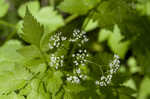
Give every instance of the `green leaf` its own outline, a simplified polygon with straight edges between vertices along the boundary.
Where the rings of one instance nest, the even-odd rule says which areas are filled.
[[[25,99],[24,96],[19,95],[14,92],[10,93],[12,94],[6,95],[0,95],[0,99]]]
[[[41,73],[45,72],[46,68],[46,63],[45,65],[44,60],[40,59],[32,59],[28,60],[28,58],[26,62],[25,60],[24,66],[29,69],[32,73]]]
[[[57,11],[56,11],[51,7],[44,7],[41,9],[40,10],[35,16],[38,21],[42,24],[44,25],[44,31],[47,33],[49,33],[56,30],[58,28],[64,25],[64,22],[62,16],[57,13]]]
[[[21,43],[22,42],[20,42],[17,40],[11,40],[7,42],[1,47],[0,48],[0,62],[3,61],[15,62],[19,62],[23,60],[24,59],[19,53],[18,54],[16,50],[17,50],[23,47]]]
[[[149,67],[150,61],[146,61],[149,60],[150,60],[150,51],[147,50],[144,54],[142,53],[134,53],[137,54],[137,61],[141,67],[142,71],[144,74],[149,76],[150,78],[150,65]]]
[[[46,93],[44,89],[43,83],[39,80],[38,79],[34,79],[31,83],[30,85],[31,87],[30,91],[27,97],[27,99],[50,99],[50,97],[49,93]]]
[[[44,32],[43,28],[36,20],[31,14],[28,9],[26,12],[25,18],[24,16],[23,31],[22,38],[27,42],[31,44],[36,45],[39,49],[40,45],[40,41],[42,36]]]
[[[103,42],[107,40],[108,40],[109,36],[113,33],[109,30],[105,29],[101,29],[99,33],[98,40],[99,42]]]
[[[0,94],[6,94],[12,91],[14,91],[21,88],[26,85],[27,80],[30,80],[32,76],[27,70],[20,65],[18,66],[14,66],[14,68],[10,71],[6,71],[0,72]]]
[[[133,73],[139,72],[141,70],[139,66],[137,66],[137,62],[135,58],[134,57],[130,57],[127,62],[129,67],[130,72]]]
[[[46,46],[46,48],[48,44],[46,43],[48,43],[46,38],[50,36],[49,35],[48,33],[55,31],[55,30],[64,25],[64,21],[61,15],[59,15],[55,10],[54,11],[52,7],[45,7],[41,9],[34,15],[34,16],[37,21],[44,26],[44,32],[42,33],[45,33],[43,38],[41,39],[41,43],[43,43],[39,46],[41,46],[41,48]],[[18,31],[17,31],[19,35],[20,36],[24,35],[23,30],[22,32],[22,28],[25,28],[23,27],[23,23],[21,20],[17,25]],[[27,23],[28,27],[33,23],[30,19],[31,22],[28,22],[28,25]],[[28,32],[30,32],[32,30],[39,30],[40,28],[38,29],[31,29],[30,31],[28,29]],[[29,37],[31,38],[29,35],[29,33],[28,33],[28,37],[29,36],[28,38],[29,40]],[[27,21],[27,17],[29,19],[27,16],[26,19]],[[31,37],[33,35],[32,33]],[[49,38],[48,38],[48,42],[49,40]],[[34,38],[30,39],[31,40]],[[35,25],[35,22],[34,23]]]
[[[122,59],[125,57],[126,53],[128,50],[128,49],[130,42],[128,41],[121,41],[123,38],[123,36],[121,35],[119,27],[116,25],[115,24],[113,32],[110,36],[108,40],[108,45],[114,53],[118,54]]]
[[[92,30],[98,27],[98,21],[95,21],[92,19],[87,18],[85,22],[86,24],[86,21],[89,21],[86,26],[84,30],[87,32]]]
[[[23,18],[25,15],[26,9],[28,6],[30,13],[31,11],[32,15],[34,15],[39,11],[40,7],[40,3],[37,1],[31,1],[27,2],[23,4],[19,7],[18,12],[19,16]]]
[[[130,79],[128,80],[123,83],[124,87],[121,87],[120,89],[120,93],[131,96],[135,95],[133,96],[137,96],[136,90],[137,92],[136,84],[133,79]]]
[[[22,31],[23,25],[23,20],[21,20],[17,23],[17,27],[16,25],[18,36],[19,34],[20,38],[23,33],[23,29]]]
[[[140,13],[141,15],[145,15],[150,16],[150,1],[149,0],[145,0],[143,3],[142,1],[136,4],[136,8]]]
[[[150,82],[150,78],[146,77],[145,77],[141,84],[140,88],[139,95],[138,99],[150,99],[148,98],[150,94],[150,90],[149,86]]]
[[[53,72],[49,71],[49,72],[46,79],[46,86],[47,84],[46,88],[51,94],[52,92],[52,97],[55,97],[56,94],[59,90],[63,82],[62,83],[62,78],[61,77],[63,76],[62,72],[58,71]]]
[[[66,86],[64,88],[65,90],[64,99],[78,99],[79,98],[78,94],[81,92],[86,90],[87,89],[79,84],[73,84],[68,82]]]
[[[8,2],[4,0],[0,0],[0,18],[6,15],[6,14],[8,10],[9,6]]]
[[[22,45],[19,41],[15,40],[13,40],[6,42],[0,49],[0,94],[6,93],[5,94],[10,92],[21,88],[25,85],[27,80],[28,80],[33,76],[23,67],[23,63],[24,59],[19,53],[18,54],[16,50],[17,50],[23,47]]]
[[[112,25],[117,24],[119,25],[131,17],[129,16],[132,16],[132,12],[133,10],[130,5],[131,2],[132,4],[132,0],[131,1],[125,0],[104,0],[104,2],[103,0],[97,8],[97,9],[96,13],[93,16],[95,20],[98,20],[100,27],[101,27],[105,28],[103,27],[114,26]]]
[[[27,46],[20,48],[22,49],[17,50],[21,55],[29,59],[38,58],[40,58],[41,55],[39,50],[36,46],[32,45],[28,46]]]
[[[58,7],[59,9],[65,12],[72,14],[80,14],[81,15],[85,14],[99,2],[101,0],[64,0],[63,3],[62,1]]]

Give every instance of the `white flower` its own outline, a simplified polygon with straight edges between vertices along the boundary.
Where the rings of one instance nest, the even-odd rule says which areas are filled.
[[[100,83],[97,79],[95,82],[96,85],[99,85]]]
[[[109,64],[109,68],[111,69],[108,70],[108,74],[104,76],[103,74],[101,77],[99,83],[100,86],[106,86],[111,83],[112,77],[114,73],[116,73],[120,66],[119,56],[115,54],[114,56],[114,60],[110,63]],[[98,81],[97,79],[96,81]],[[96,83],[96,85],[97,85],[97,84]]]
[[[81,72],[80,68],[75,71],[79,74],[81,73]]]
[[[105,78],[105,76],[103,76],[102,75],[101,80],[104,80]]]
[[[114,54],[114,58],[119,59],[120,57],[116,54]]]

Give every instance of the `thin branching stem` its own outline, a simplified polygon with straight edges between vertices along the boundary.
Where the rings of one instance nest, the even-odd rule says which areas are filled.
[[[101,70],[102,75],[104,75],[104,73],[101,66],[103,65],[100,65],[91,61],[87,60],[85,60],[89,63],[94,64],[100,67],[100,72]]]

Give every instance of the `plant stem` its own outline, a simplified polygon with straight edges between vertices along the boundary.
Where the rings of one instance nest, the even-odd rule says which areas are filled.
[[[8,35],[6,38],[5,42],[11,39],[16,33],[17,32],[16,25],[8,23],[8,22],[1,20],[0,19],[0,24],[1,24],[13,29],[14,30],[10,33]]]
[[[0,24],[4,25],[11,28],[16,29],[15,25],[13,24],[11,24],[5,21],[1,20],[0,19]]]
[[[17,33],[17,29],[15,29],[10,33],[9,33],[5,41],[5,42],[9,40]]]
[[[67,24],[78,17],[80,15],[75,14],[73,15],[72,15],[67,18],[66,18],[64,22],[66,23],[64,24]]]
[[[87,60],[86,61],[88,62],[96,65],[100,67],[100,70],[102,74],[103,76],[104,74],[101,66],[103,65],[100,65],[91,61]]]

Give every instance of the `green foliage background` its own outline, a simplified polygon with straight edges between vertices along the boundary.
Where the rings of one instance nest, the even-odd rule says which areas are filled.
[[[150,0],[0,0],[0,99],[149,99],[150,97],[150,59]],[[94,58],[93,60],[95,63],[104,64],[108,64],[113,54],[115,53],[119,55],[121,59],[121,65],[119,71],[113,78],[111,85],[104,87],[99,87],[94,85],[94,81],[100,77],[99,71],[94,64],[90,66],[89,74],[92,79],[91,79],[80,84],[73,84],[66,82],[64,76],[65,72],[62,70],[55,70],[48,67],[49,58],[48,43],[51,34],[62,31],[66,35],[70,35],[74,29],[78,29],[86,31],[90,41],[85,46]],[[67,53],[68,50],[62,50],[61,53]],[[104,65],[103,68],[107,68]],[[66,42],[66,47],[68,46]]]

